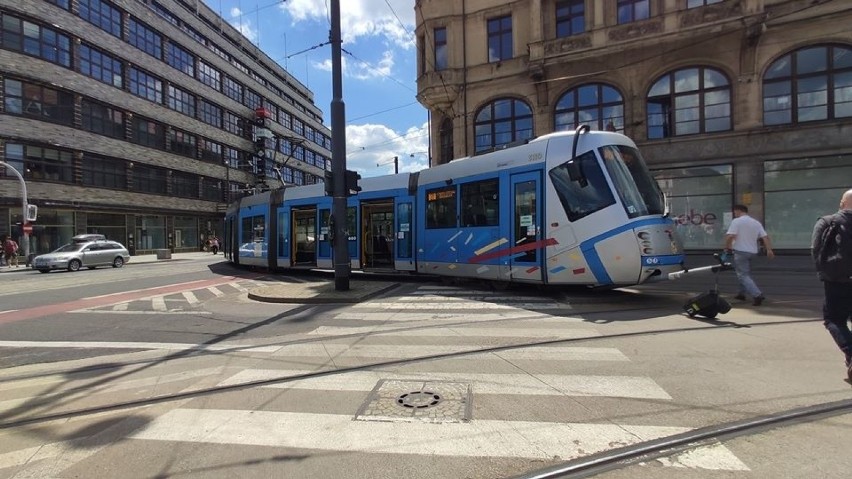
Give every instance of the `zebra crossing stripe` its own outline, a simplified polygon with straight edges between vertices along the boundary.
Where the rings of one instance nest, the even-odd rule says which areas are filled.
[[[220,297],[225,295],[226,294],[221,291],[216,286],[205,288],[217,297]]]
[[[163,296],[156,296],[151,299],[151,306],[154,311],[163,312],[168,310]]]
[[[425,309],[444,310],[492,310],[496,309],[511,310],[517,309],[540,310],[569,309],[568,305],[553,302],[545,303],[498,303],[476,302],[408,302],[365,302],[353,305],[354,308],[363,309],[370,308],[395,310]]]
[[[552,396],[590,397],[610,397],[669,400],[673,399],[651,379],[646,377],[612,376],[532,374],[449,373],[407,373],[388,371],[359,371],[337,375],[331,375],[271,384],[261,387],[277,389],[296,389],[342,391],[371,391],[380,379],[431,381],[472,382],[475,394]],[[220,385],[233,385],[311,373],[306,370],[264,370],[246,369],[223,381]]]
[[[556,457],[567,461],[610,449],[613,444],[629,445],[686,432],[688,428],[664,426],[484,420],[476,420],[466,423],[445,423],[438,425],[419,422],[383,422],[353,421],[349,415],[262,411],[176,409],[165,414],[129,437],[135,439],[237,445],[246,445],[356,452],[471,457],[527,458],[549,461]],[[748,469],[725,447],[704,449],[704,462],[729,465],[729,469],[744,470]]]
[[[514,320],[523,321],[532,320],[536,323],[551,323],[584,322],[583,318],[569,317],[558,317],[530,311],[506,310],[500,312],[490,313],[472,313],[466,312],[463,317],[456,313],[448,312],[433,313],[409,312],[361,312],[347,311],[337,314],[334,318],[342,320],[373,321],[385,322],[390,321],[445,321],[484,322],[502,320]]]
[[[194,292],[188,291],[185,292],[182,292],[182,296],[185,298],[188,303],[192,305],[200,303]]]
[[[597,333],[593,330],[571,329],[503,328],[481,328],[455,327],[451,329],[443,327],[435,327],[400,330],[398,326],[388,326],[344,327],[322,326],[308,333],[309,335],[328,336],[374,334],[380,334],[384,336],[413,336],[446,337],[495,337],[542,338],[568,338],[583,337]]]

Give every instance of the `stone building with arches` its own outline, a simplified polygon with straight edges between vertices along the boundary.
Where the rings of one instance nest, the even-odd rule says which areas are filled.
[[[665,192],[687,248],[694,250],[720,249],[733,204],[747,204],[752,215],[764,222],[777,250],[806,253],[816,217],[835,211],[841,193],[852,186],[852,30],[852,7],[847,2],[827,0],[466,0],[455,2],[417,0],[418,99],[430,111],[433,164],[439,164],[533,137],[586,124],[592,128],[619,131],[635,139]]]

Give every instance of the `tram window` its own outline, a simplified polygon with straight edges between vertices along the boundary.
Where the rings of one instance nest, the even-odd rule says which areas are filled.
[[[611,205],[615,204],[615,199],[598,162],[594,152],[589,151],[575,158],[588,183],[585,187],[581,185],[579,181],[572,181],[569,174],[567,162],[550,170],[549,175],[557,192],[559,198],[570,221],[575,221]]]
[[[245,217],[242,220],[241,244],[250,243],[257,241],[263,241],[264,237],[264,216],[258,215],[259,216]]]
[[[461,184],[462,226],[493,226],[498,225],[499,211],[499,199],[498,194],[499,188],[497,179]]]
[[[457,226],[456,186],[426,190],[426,228],[430,229],[443,228],[451,228]]]

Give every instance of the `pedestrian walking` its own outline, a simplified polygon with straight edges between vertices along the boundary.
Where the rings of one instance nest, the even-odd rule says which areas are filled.
[[[725,253],[733,253],[734,259],[733,263],[739,284],[739,291],[735,298],[739,300],[745,300],[747,295],[752,297],[754,306],[760,306],[765,299],[763,294],[751,276],[751,261],[759,252],[758,240],[762,240],[768,258],[773,259],[774,255],[769,237],[761,223],[757,220],[748,215],[748,208],[744,205],[738,204],[733,207],[734,218],[726,232]]]
[[[210,247],[214,255],[218,254],[219,246],[219,241],[218,237],[214,235],[212,239],[210,241]]]
[[[823,313],[824,325],[840,349],[844,353],[848,379],[852,384],[852,332],[849,327],[849,321],[852,317],[852,188],[842,195],[838,213],[821,217],[815,224],[812,240],[812,254],[819,278],[824,284],[824,298]]]
[[[11,267],[12,263],[14,263],[16,268],[20,267],[19,266],[18,261],[18,245],[11,237],[7,237],[3,244],[3,252],[4,256],[7,266]]]

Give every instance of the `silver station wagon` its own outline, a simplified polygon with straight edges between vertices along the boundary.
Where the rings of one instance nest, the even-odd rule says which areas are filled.
[[[120,268],[131,259],[129,253],[124,246],[117,242],[105,239],[103,235],[88,234],[75,236],[70,243],[59,248],[50,253],[37,256],[32,260],[32,268],[44,273],[54,270],[63,269],[70,271],[77,271],[82,267],[93,269],[99,266],[111,266],[115,268]]]

